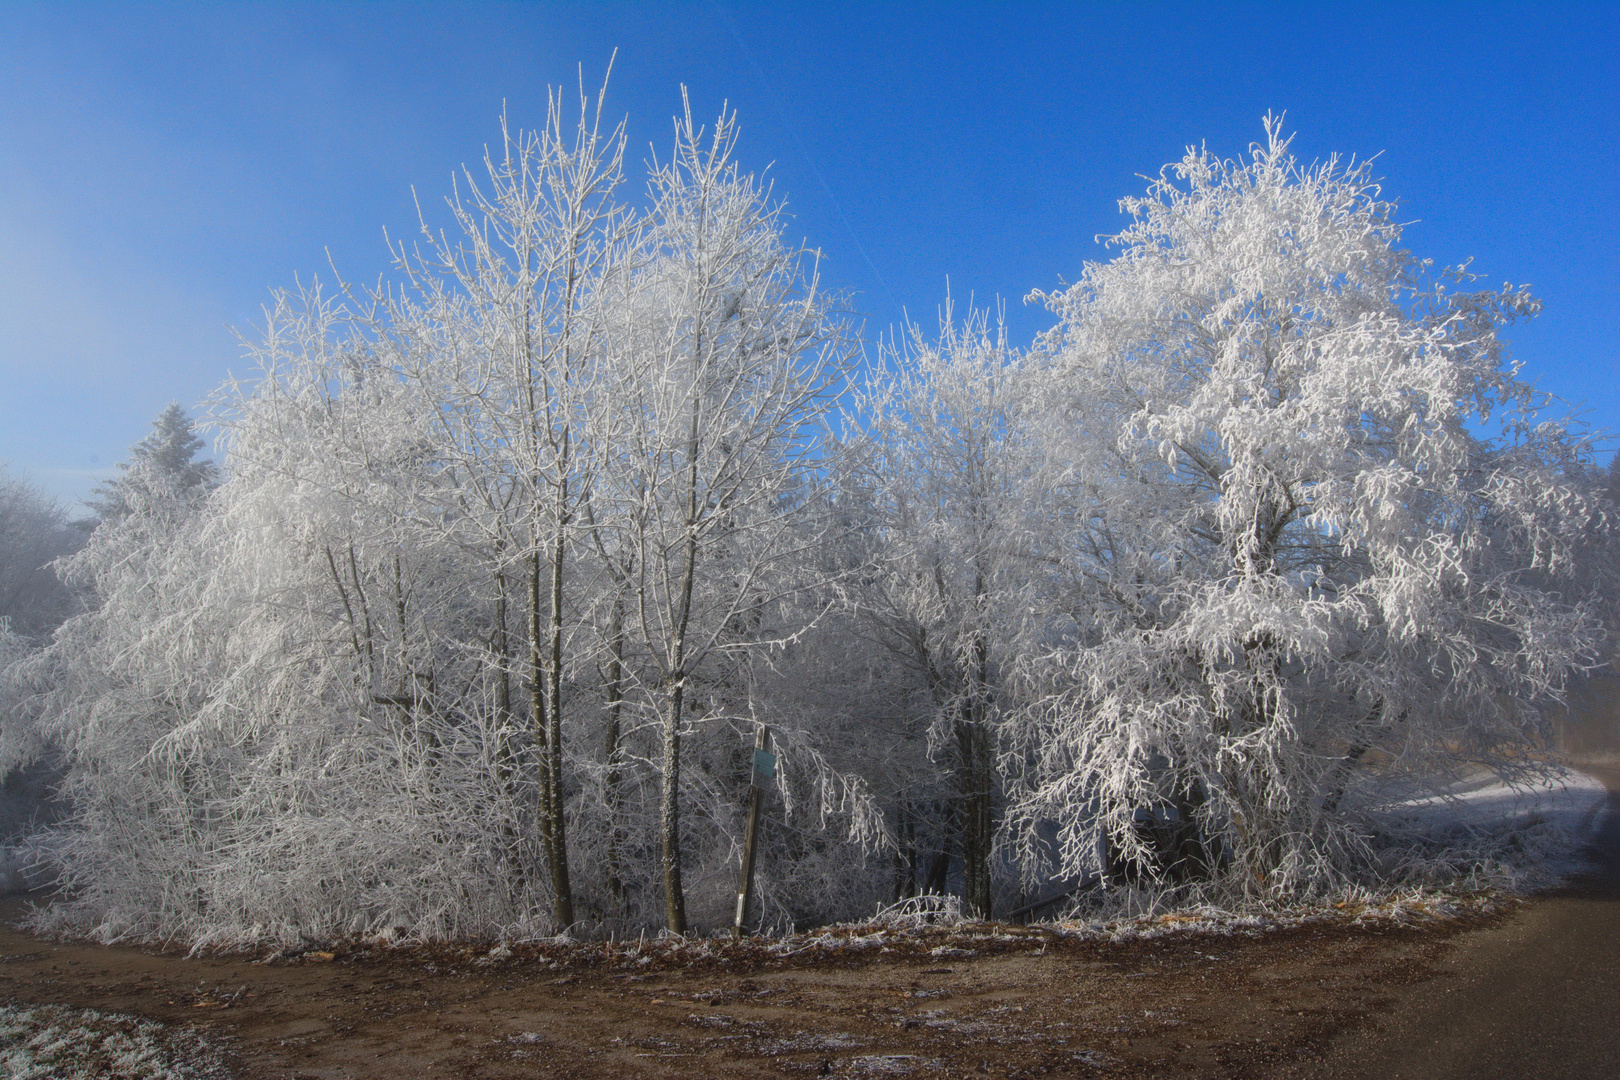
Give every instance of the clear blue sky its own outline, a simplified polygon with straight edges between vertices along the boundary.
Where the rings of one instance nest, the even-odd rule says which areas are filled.
[[[1018,340],[1047,324],[1021,297],[1078,275],[1085,260],[1105,257],[1093,238],[1120,226],[1116,202],[1192,142],[1234,156],[1260,135],[1260,116],[1285,109],[1300,157],[1377,154],[1386,192],[1402,200],[1409,248],[1444,265],[1470,257],[1489,283],[1530,283],[1547,304],[1543,317],[1509,335],[1528,376],[1606,430],[1620,423],[1620,4],[1160,5],[745,4],[726,3],[77,5],[0,3],[0,459],[52,492],[75,498],[112,469],[170,399],[191,406],[244,363],[232,326],[251,337],[269,290],[327,270],[327,249],[347,278],[370,281],[388,267],[382,231],[408,236],[415,224],[411,189],[436,206],[458,165],[478,162],[505,101],[517,125],[542,120],[546,86],[596,80],[617,47],[608,110],[629,117],[633,158],[666,151],[684,83],[701,117],[728,101],[739,111],[743,164],[770,175],[793,215],[792,231],[825,253],[825,281],[852,292],[873,338],[911,316],[931,325],[949,280],[957,298],[1006,298]]]

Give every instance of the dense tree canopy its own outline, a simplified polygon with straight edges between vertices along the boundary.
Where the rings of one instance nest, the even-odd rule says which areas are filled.
[[[51,917],[77,931],[216,942],[402,932],[423,937],[718,925],[730,916],[755,724],[771,723],[782,758],[758,872],[767,925],[856,916],[920,890],[958,890],[980,916],[1089,880],[1200,884],[1232,899],[1270,902],[1380,879],[1380,808],[1480,763],[1513,778],[1544,766],[1541,706],[1601,653],[1601,575],[1611,506],[1578,431],[1537,417],[1498,332],[1537,307],[1523,290],[1481,291],[1403,251],[1399,222],[1364,164],[1300,166],[1275,120],[1246,159],[1192,151],[1132,199],[1112,256],[1045,300],[1055,325],[1026,349],[977,311],[884,354],[850,393],[858,344],[763,184],[737,166],[731,116],[704,132],[686,115],[639,203],[623,195],[623,139],[581,93],[577,115],[558,97],[539,132],[511,132],[449,203],[459,230],[396,249],[398,282],[281,297],[256,352],[257,377],[223,388],[212,404],[226,457],[217,476],[175,406],[102,497],[102,522],[64,573],[90,600],[43,648],[7,637],[5,762],[59,745],[75,814],[44,845],[74,893]]]
[[[1442,776],[1465,759],[1513,769],[1546,737],[1537,702],[1559,692],[1571,669],[1593,657],[1599,627],[1583,604],[1577,553],[1594,506],[1582,481],[1582,443],[1560,425],[1530,420],[1531,391],[1506,360],[1498,329],[1538,308],[1524,290],[1468,291],[1466,275],[1427,276],[1428,267],[1398,247],[1401,228],[1365,165],[1298,165],[1276,120],[1246,162],[1193,151],[1124,208],[1132,223],[1112,241],[1120,253],[1047,301],[1060,321],[1035,350],[1057,410],[1052,459],[1074,500],[1060,554],[1082,591],[1075,629],[1031,670],[1038,689],[1021,736],[1033,750],[1024,810],[1053,812],[1096,799],[1098,818],[1066,826],[1066,862],[1080,860],[1098,826],[1126,839],[1135,807],[1164,807],[1196,834],[1186,858],[1232,869],[1236,881],[1274,895],[1338,876],[1357,861],[1363,833],[1346,820],[1346,794],[1377,761],[1379,778]],[[1490,441],[1475,434],[1492,420],[1506,421],[1509,438]]]

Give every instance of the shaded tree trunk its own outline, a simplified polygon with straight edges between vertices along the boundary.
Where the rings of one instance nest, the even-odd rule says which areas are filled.
[[[541,596],[544,566],[537,546],[530,558],[529,577],[530,590],[529,617],[531,645],[531,707],[540,783],[540,828],[542,844],[553,891],[554,915],[560,932],[575,922],[566,858],[566,839],[561,810],[561,734],[560,715],[551,706],[560,703],[560,688],[556,686],[544,648],[549,638]],[[554,571],[549,591],[555,596],[560,583],[557,579],[559,569]],[[555,651],[557,639],[553,633],[549,641]]]
[[[609,635],[609,664],[603,680],[607,718],[604,741],[605,783],[605,799],[607,815],[607,883],[610,892],[621,913],[625,913],[625,891],[622,876],[622,850],[625,839],[622,798],[622,756],[620,746],[624,673],[624,608],[622,596],[617,596],[613,604]]]

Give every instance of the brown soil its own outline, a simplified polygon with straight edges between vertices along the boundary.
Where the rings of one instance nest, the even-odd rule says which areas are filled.
[[[1590,843],[1598,869],[1532,902],[1492,931],[1462,936],[1423,983],[1397,993],[1397,1003],[1375,1022],[1337,1042],[1320,1062],[1301,1061],[1275,1071],[1276,1080],[1496,1080],[1593,1080],[1620,1077],[1620,766],[1586,763],[1582,769],[1601,779],[1609,790],[1607,813]]]
[[[1249,935],[1184,934],[1116,943],[1077,940],[1019,927],[925,928],[879,946],[852,937],[781,956],[758,944],[666,944],[644,955],[589,946],[524,945],[496,955],[464,948],[350,948],[261,962],[238,957],[189,958],[134,949],[54,942],[0,928],[0,1001],[72,1005],[134,1014],[198,1031],[225,1050],[239,1076],[256,1080],[423,1077],[788,1077],[799,1076],[1271,1078],[1615,1076],[1620,1037],[1620,769],[1593,767],[1610,788],[1611,813],[1595,847],[1604,869],[1562,891],[1496,915],[1472,914],[1422,925],[1317,923]],[[8,925],[24,911],[16,899],[0,902],[0,923]]]
[[[924,933],[887,951],[823,948],[795,957],[735,948],[728,958],[648,963],[533,945],[500,960],[468,949],[355,949],[259,963],[237,958],[187,958],[129,949],[46,941],[11,931],[0,932],[0,1000],[89,1006],[197,1028],[225,1047],[240,1075],[248,1078],[561,1077],[999,1076],[1256,1077],[1318,1060],[1340,1033],[1389,1008],[1406,986],[1427,981],[1457,944],[1505,919],[1477,915],[1423,927],[1312,925],[1246,936],[1183,935],[1121,943],[1076,941],[1010,927],[947,938]]]

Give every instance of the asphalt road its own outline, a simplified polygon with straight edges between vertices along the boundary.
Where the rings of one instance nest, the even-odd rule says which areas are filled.
[[[1610,794],[1592,844],[1600,869],[1526,906],[1500,926],[1471,935],[1440,965],[1437,977],[1397,993],[1393,1008],[1370,1026],[1339,1039],[1322,1061],[1281,1070],[1278,1076],[1310,1080],[1592,1080],[1620,1077],[1620,767],[1593,765],[1582,770],[1602,780]]]

